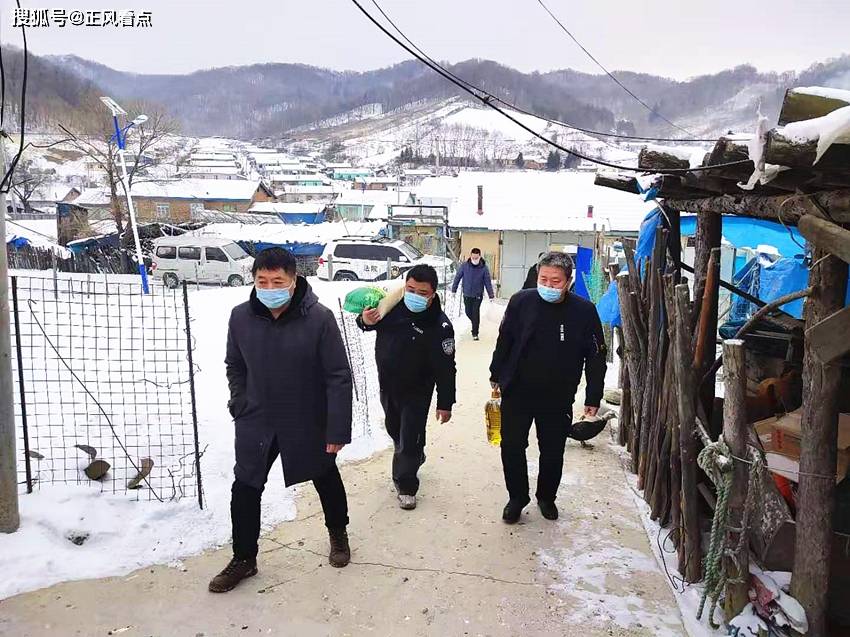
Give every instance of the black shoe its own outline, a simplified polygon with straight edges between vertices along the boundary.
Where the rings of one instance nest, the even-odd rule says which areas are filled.
[[[242,580],[257,574],[256,559],[244,560],[233,557],[228,565],[217,575],[211,580],[208,587],[210,592],[217,593],[222,593],[230,591],[238,585]]]
[[[473,335],[472,337],[474,341],[479,341],[480,339],[478,335]]]
[[[508,524],[515,524],[520,519],[523,509],[527,505],[510,499],[503,511],[502,520]]]
[[[330,543],[329,562],[333,567],[342,568],[349,564],[351,558],[351,554],[347,532],[345,527],[333,529],[328,529]]]
[[[538,506],[544,518],[548,520],[557,520],[559,516],[558,510],[554,502],[542,501],[538,501]]]

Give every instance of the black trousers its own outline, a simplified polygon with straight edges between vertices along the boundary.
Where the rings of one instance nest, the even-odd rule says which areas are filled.
[[[258,543],[261,521],[261,498],[264,488],[258,489],[235,479],[232,487],[231,514],[234,557],[241,559],[255,559],[258,553]],[[312,481],[319,495],[325,518],[325,525],[329,528],[343,528],[349,524],[346,492],[338,469],[335,464],[332,469]],[[279,454],[276,438],[269,449],[266,472],[266,477]]]
[[[479,333],[480,323],[480,310],[483,298],[464,296],[464,304],[466,316],[468,317],[472,324],[472,335],[476,337]]]
[[[564,451],[572,420],[572,406],[562,407],[540,405],[540,397],[509,393],[503,397],[501,407],[501,455],[506,486],[511,500],[524,503],[529,503],[529,485],[526,452],[531,424],[536,423],[538,445],[540,454],[536,498],[542,502],[554,502],[562,476]]]
[[[433,392],[410,395],[397,395],[391,392],[381,391],[381,403],[384,409],[386,430],[394,442],[394,452],[392,464],[392,477],[398,493],[402,495],[416,495],[419,488],[418,470],[425,461],[426,428]]]

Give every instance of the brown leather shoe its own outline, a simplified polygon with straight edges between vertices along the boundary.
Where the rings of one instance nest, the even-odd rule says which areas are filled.
[[[235,588],[242,580],[253,576],[257,574],[256,559],[244,560],[233,557],[226,567],[209,582],[209,591],[215,593],[222,593],[227,592]]]
[[[351,558],[351,554],[347,532],[345,526],[340,528],[332,529],[328,529],[330,544],[329,562],[333,567],[342,568],[349,564]]]

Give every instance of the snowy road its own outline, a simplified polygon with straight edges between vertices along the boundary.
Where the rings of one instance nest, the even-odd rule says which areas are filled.
[[[213,551],[175,565],[148,567],[123,577],[62,584],[0,601],[0,634],[21,636],[56,635],[197,636],[263,634],[286,635],[486,635],[679,636],[685,634],[674,598],[654,558],[614,446],[609,446],[605,433],[591,451],[569,444],[564,481],[558,498],[563,517],[556,523],[547,522],[530,506],[519,525],[508,527],[499,518],[505,500],[498,451],[485,443],[481,408],[488,395],[487,372],[495,326],[487,325],[481,342],[462,341],[459,348],[460,400],[451,424],[431,425],[419,507],[411,513],[398,510],[388,473],[389,452],[341,468],[350,496],[353,563],[340,571],[326,565],[326,538],[317,497],[309,485],[298,491],[296,520],[281,524],[262,539],[259,575],[228,595],[214,597],[206,591],[207,580],[227,562],[229,550]],[[532,442],[529,458],[534,473],[535,446]],[[212,502],[218,509],[227,503]]]

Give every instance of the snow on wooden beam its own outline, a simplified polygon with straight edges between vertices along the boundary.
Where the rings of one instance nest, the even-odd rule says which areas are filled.
[[[665,197],[665,204],[684,212],[696,213],[733,214],[741,216],[774,220],[780,220],[789,225],[796,225],[800,218],[807,214],[822,218],[828,216],[837,223],[850,223],[850,190],[844,189],[815,193],[808,195],[781,195],[771,196],[749,195],[726,195],[693,199],[670,197]]]
[[[638,160],[638,167],[650,171],[658,169],[686,169],[690,168],[690,157],[693,151],[686,149],[682,149],[670,147],[652,146],[647,146],[641,149]]]
[[[595,185],[619,190],[633,194],[639,194],[640,192],[635,178],[631,175],[626,175],[612,171],[601,171],[596,174],[594,182]]]
[[[818,147],[821,142],[822,134],[807,139],[797,138],[787,135],[785,129],[773,129],[768,134],[765,152],[765,159],[767,163],[796,168],[809,168],[816,167],[823,170],[836,169],[850,170],[850,146],[846,143],[832,143],[823,151],[822,156],[818,159]]]
[[[818,87],[802,87],[790,89],[786,92],[778,123],[781,127],[789,123],[807,120],[824,116],[840,108],[850,105],[850,91]]]

